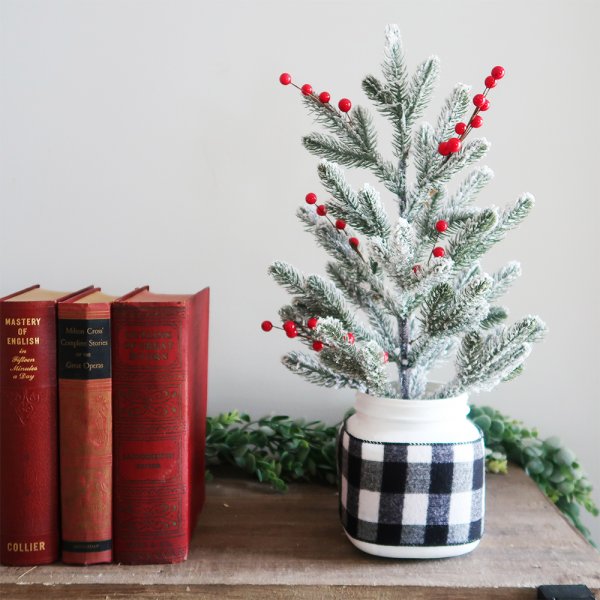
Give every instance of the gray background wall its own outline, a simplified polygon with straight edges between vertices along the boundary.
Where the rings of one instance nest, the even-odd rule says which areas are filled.
[[[283,257],[306,271],[322,272],[324,258],[293,217],[307,190],[319,191],[315,160],[302,149],[298,138],[313,128],[294,91],[277,83],[280,71],[359,103],[366,102],[359,85],[363,75],[379,70],[385,23],[396,22],[402,27],[410,67],[434,52],[442,58],[442,79],[427,118],[433,119],[445,95],[457,80],[479,86],[493,64],[504,64],[508,74],[493,93],[482,133],[494,144],[485,162],[497,173],[481,202],[502,205],[531,190],[539,201],[531,217],[484,261],[490,270],[515,257],[521,260],[525,274],[504,300],[515,316],[537,311],[550,325],[550,335],[534,352],[523,377],[473,401],[489,403],[538,427],[543,435],[558,434],[579,456],[600,490],[598,367],[597,145],[600,134],[598,115],[598,2],[584,1],[311,1],[51,0],[0,0],[0,192],[2,205],[0,291],[4,294],[35,282],[57,289],[72,289],[93,281],[116,295],[148,281],[159,292],[190,292],[209,284],[212,288],[210,412],[238,407],[257,415],[271,411],[336,421],[353,401],[351,392],[315,388],[284,370],[277,360],[293,343],[281,335],[263,335],[257,324],[274,316],[286,297],[266,276],[267,264]],[[600,541],[600,525],[591,524]]]

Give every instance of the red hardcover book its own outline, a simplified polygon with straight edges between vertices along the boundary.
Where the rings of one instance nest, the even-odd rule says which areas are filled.
[[[186,560],[196,519],[204,500],[204,461],[207,377],[209,288],[193,295],[164,295],[151,293],[147,288],[137,289],[112,304],[113,370],[113,454],[114,466],[113,519],[114,561],[128,564],[171,563]]]
[[[0,299],[0,562],[6,565],[22,566],[52,563],[59,558],[59,505],[58,482],[56,351],[56,301],[68,297],[64,292],[55,292],[33,287]]]
[[[103,294],[97,287],[58,303],[58,366],[61,505],[62,562],[73,564],[93,564],[112,562],[112,409],[111,338],[110,306],[115,297]]]

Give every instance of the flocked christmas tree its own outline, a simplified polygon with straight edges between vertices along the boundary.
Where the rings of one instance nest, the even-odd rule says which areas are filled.
[[[288,73],[281,74],[279,82],[299,88],[306,106],[329,133],[313,133],[303,138],[303,145],[321,160],[317,171],[328,198],[320,204],[315,193],[309,193],[296,215],[331,257],[326,267],[328,277],[304,274],[286,262],[275,261],[269,270],[274,279],[292,294],[293,300],[279,310],[285,333],[306,345],[307,352],[292,351],[283,357],[284,365],[313,383],[329,387],[349,387],[379,396],[403,398],[450,397],[466,391],[487,390],[520,374],[533,342],[541,339],[546,325],[536,316],[528,316],[506,325],[507,310],[496,302],[520,274],[520,264],[512,261],[491,275],[483,271],[479,259],[527,216],[535,201],[530,194],[523,194],[514,204],[503,209],[475,207],[473,201],[493,176],[491,169],[479,166],[468,171],[454,193],[447,191],[447,183],[483,158],[491,145],[483,138],[467,139],[470,133],[484,124],[481,114],[490,108],[489,93],[504,76],[505,70],[497,65],[485,79],[485,90],[471,98],[468,85],[458,84],[447,99],[434,126],[418,122],[429,103],[438,76],[439,58],[428,57],[409,78],[398,27],[387,27],[382,80],[370,75],[362,81],[363,91],[379,112],[389,120],[393,129],[392,161],[381,154],[370,111],[343,98],[335,109],[328,91],[317,95],[309,84],[297,87]],[[393,196],[398,214],[388,216],[378,190],[368,184],[356,191],[347,182],[343,167],[367,169],[380,181],[383,193]],[[427,388],[429,372],[440,361],[456,356],[456,375],[433,392]],[[417,176],[409,182],[407,170],[412,161]],[[261,326],[267,332],[275,326],[267,320]],[[392,364],[398,376],[390,378]]]

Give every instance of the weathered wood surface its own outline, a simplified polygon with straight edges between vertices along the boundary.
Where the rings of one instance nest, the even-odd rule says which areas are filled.
[[[286,597],[300,599],[408,599],[413,600],[516,599],[534,599],[537,585],[579,583],[588,585],[600,600],[600,556],[562,517],[520,469],[513,467],[508,476],[489,476],[487,481],[486,530],[482,543],[472,554],[457,558],[429,561],[400,561],[371,557],[356,550],[346,539],[338,523],[336,494],[332,488],[309,485],[293,485],[287,495],[278,495],[255,483],[237,479],[219,479],[208,485],[208,500],[197,529],[188,561],[177,565],[122,566],[110,565],[79,567],[59,565],[31,568],[0,567],[0,598],[72,598],[119,599],[134,595],[140,599],[201,597],[209,599],[235,598],[252,600]]]

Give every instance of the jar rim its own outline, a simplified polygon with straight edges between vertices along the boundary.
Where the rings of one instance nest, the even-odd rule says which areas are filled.
[[[444,420],[456,418],[463,418],[468,412],[468,394],[464,393],[454,397],[446,398],[420,399],[405,399],[378,397],[357,391],[355,405],[357,412],[375,417],[398,418],[421,421],[422,420]]]

